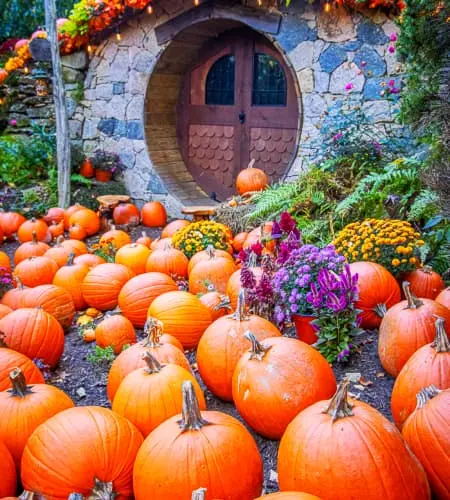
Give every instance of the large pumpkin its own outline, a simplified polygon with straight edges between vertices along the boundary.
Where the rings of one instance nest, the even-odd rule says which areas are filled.
[[[57,264],[50,258],[43,256],[39,256],[35,257],[31,257],[24,260],[17,265],[14,270],[14,277],[18,277],[25,286],[34,287],[45,284],[49,284],[53,282],[54,275],[55,275],[58,268]]]
[[[112,483],[112,499],[116,495],[120,498],[133,498],[132,476],[133,464],[138,450],[144,440],[136,427],[123,417],[107,409],[99,407],[88,406],[68,409],[55,415],[39,426],[28,440],[23,453],[21,478],[24,487],[29,490],[36,491],[49,500],[66,499],[73,491],[87,496],[94,487],[94,477],[105,485]],[[105,498],[103,495],[96,498]]]
[[[236,252],[240,252],[243,248],[243,246],[249,234],[248,232],[240,232],[233,237],[232,244],[233,250]]]
[[[358,274],[358,282],[359,298],[355,304],[356,308],[362,311],[360,315],[362,327],[368,329],[378,328],[386,311],[401,300],[401,294],[399,285],[395,279],[389,271],[379,264],[372,262],[355,262],[350,264],[351,275]]]
[[[278,472],[279,486],[282,491],[301,490],[314,494],[325,500],[346,500],[350,499],[381,500],[402,500],[406,499],[425,500],[430,499],[430,491],[424,470],[407,446],[395,426],[368,404],[347,398],[348,382],[344,380],[331,400],[318,402],[301,411],[289,425],[281,440],[278,455]]]
[[[14,212],[0,212],[0,227],[6,239],[12,239],[14,235],[18,230],[21,225],[26,222],[26,218],[22,215],[18,213]]]
[[[172,335],[180,341],[185,349],[189,349],[196,347],[201,337],[212,321],[211,313],[207,307],[195,296],[190,293],[182,291],[175,291],[165,293],[154,299],[148,311],[148,315],[162,322],[165,333]]]
[[[33,233],[35,233],[36,237],[39,241],[43,241],[47,238],[48,230],[48,226],[43,220],[33,218],[26,221],[21,224],[17,231],[17,235],[20,242],[22,243],[33,240]]]
[[[432,490],[438,499],[450,499],[450,390],[440,390],[433,386],[430,386],[421,390],[417,396],[417,406],[415,410],[405,423],[402,433],[404,438],[413,452],[421,462],[426,472]]]
[[[68,329],[71,325],[75,314],[75,307],[70,293],[63,288],[54,284],[42,285],[29,289],[24,292],[21,307],[29,308],[40,307],[55,318],[61,325],[64,329]]]
[[[280,492],[274,493],[267,495],[262,496],[264,497],[259,497],[254,500],[321,500],[320,498],[314,495],[308,493],[296,492],[292,491],[290,492]]]
[[[432,269],[431,266],[426,265],[421,268],[415,270],[407,274],[404,279],[410,283],[410,289],[413,294],[420,298],[426,298],[434,300],[437,296],[445,287],[445,283],[441,276]]]
[[[242,289],[241,278],[241,269],[238,269],[231,275],[227,283],[225,294],[228,298],[229,297],[232,310],[235,310],[237,306],[239,293]],[[255,277],[256,283],[260,283],[259,282],[262,276],[263,272],[262,268],[258,267],[249,267]]]
[[[153,250],[149,256],[146,263],[146,272],[160,272],[168,275],[175,279],[186,278],[188,273],[188,266],[189,262],[187,257],[181,251],[167,245],[165,248]]]
[[[74,264],[74,253],[71,253],[67,264],[59,269],[54,276],[53,284],[67,291],[71,296],[75,310],[81,310],[86,309],[87,305],[82,292],[82,285],[83,281],[90,269],[87,264]]]
[[[447,287],[439,293],[435,300],[439,303],[450,309],[450,287]]]
[[[254,333],[258,340],[262,341],[267,338],[281,336],[280,331],[270,322],[258,316],[246,314],[243,293],[241,293],[237,309],[234,314],[228,315],[218,319],[207,328],[200,340],[197,351],[197,361],[199,372],[208,389],[220,398],[228,401],[232,401],[232,380],[234,371],[239,360],[249,346],[248,341],[243,334],[249,330]]]
[[[139,224],[140,220],[140,213],[138,208],[134,204],[128,203],[122,203],[114,208],[113,213],[113,218],[114,224],[119,225],[130,225],[134,226]]]
[[[2,460],[1,472],[0,491],[0,497],[11,497],[16,494],[17,486],[17,473],[13,458],[10,452],[4,443],[0,440],[0,456]]]
[[[125,417],[137,427],[145,437],[164,421],[171,417],[180,413],[182,408],[180,395],[182,383],[189,379],[193,385],[201,410],[206,410],[206,404],[203,392],[192,373],[177,364],[162,364],[147,351],[142,356],[146,366],[129,373],[121,383],[115,395],[112,406],[113,411]]]
[[[258,168],[253,168],[254,160],[252,160],[247,168],[241,170],[236,179],[236,188],[239,195],[243,195],[247,193],[262,191],[267,187],[269,183],[269,179],[266,173],[262,170]]]
[[[17,351],[27,356],[31,359],[40,359],[52,368],[56,366],[62,354],[64,347],[64,333],[62,327],[54,317],[40,308],[22,308],[14,311],[0,320],[0,331],[5,334],[4,341],[9,348]]]
[[[63,245],[63,241],[64,241],[63,237],[59,237],[56,242],[56,244],[45,253],[45,257],[49,258],[55,261],[59,269],[60,268],[66,265],[72,252],[73,253],[78,254],[67,245]]]
[[[161,227],[166,225],[167,221],[167,214],[165,209],[163,205],[158,201],[151,201],[153,202],[148,202],[142,207],[141,214],[142,220],[142,224],[148,227]]]
[[[220,293],[225,293],[229,279],[236,270],[236,266],[232,259],[221,257],[216,257],[212,255],[209,259],[198,262],[192,269],[189,275],[189,291],[194,294],[201,294],[214,290]]]
[[[262,461],[254,439],[241,423],[231,416],[215,411],[201,411],[191,381],[186,381],[183,386],[182,414],[170,418],[155,429],[145,440],[137,455],[133,473],[134,492],[136,500],[189,500],[193,490],[202,487],[206,488],[211,499],[252,500],[261,493],[263,476]]]
[[[82,293],[88,305],[96,308],[102,311],[115,308],[118,303],[118,297],[121,290],[125,283],[133,277],[134,273],[127,267],[121,264],[105,263],[92,268],[86,276],[82,284]]]
[[[422,389],[430,385],[433,385],[440,389],[446,389],[450,388],[450,342],[444,329],[444,319],[439,317],[436,321],[436,336],[434,340],[431,344],[427,344],[418,349],[410,358],[403,367],[396,380],[392,391],[391,402],[391,410],[393,418],[398,427],[401,429],[405,421],[414,410],[416,403],[416,395]]]
[[[177,291],[178,288],[174,280],[164,273],[151,272],[142,274],[131,278],[121,289],[118,299],[118,304],[123,314],[137,327],[142,328],[146,322],[148,309],[155,298],[164,293],[171,291]]]
[[[318,351],[306,344],[295,339],[283,337],[266,338],[261,344],[253,333],[247,332],[246,336],[251,342],[252,348],[242,356],[236,366],[233,377],[232,390],[233,400],[240,414],[248,425],[258,433],[270,439],[280,439],[288,425],[299,412],[314,403],[332,397],[336,390],[336,381],[332,369],[326,360]]]
[[[116,355],[121,353],[124,347],[136,343],[136,334],[133,325],[125,316],[113,312],[107,314],[105,318],[97,326],[95,330],[95,335],[96,343],[99,347],[104,348],[112,346]]]
[[[73,239],[62,240],[61,245],[64,247],[75,253],[78,256],[83,254],[88,253],[88,249],[85,243],[81,241],[74,239]]]
[[[385,315],[381,323],[379,331],[378,352],[383,367],[392,376],[396,377],[410,357],[421,347],[432,342],[435,336],[435,320],[437,315],[445,320],[445,328],[448,334],[450,330],[450,310],[430,299],[419,299],[410,292],[408,282],[403,282],[403,289],[407,299],[393,306]]]
[[[22,243],[17,249],[14,254],[14,264],[17,265],[22,261],[30,257],[41,256],[45,254],[50,247],[46,243],[42,241],[38,241],[37,237],[36,232],[33,231],[32,240]]]
[[[7,315],[8,314],[13,311],[13,309],[6,305],[0,304],[0,319]]]
[[[70,226],[78,225],[84,228],[88,236],[94,235],[99,231],[100,227],[100,219],[98,215],[92,210],[86,208],[78,210],[70,216],[69,222]]]
[[[229,313],[231,308],[230,302],[228,297],[215,291],[211,291],[204,294],[200,297],[200,301],[207,306],[211,313],[212,319],[214,321],[219,318]]]
[[[11,265],[9,256],[5,253],[4,252],[0,252],[0,268],[3,268],[9,271],[11,270]]]
[[[101,257],[97,255],[88,253],[84,253],[86,254],[79,255],[74,258],[74,264],[78,265],[79,264],[83,264],[85,265],[89,268],[95,267],[98,265],[105,263],[105,260]]]
[[[178,219],[180,220],[175,220],[166,225],[162,231],[161,236],[161,238],[172,238],[175,233],[183,229],[188,226],[191,222],[187,220],[183,219]]]
[[[16,280],[17,287],[6,291],[6,292],[1,299],[0,303],[14,310],[20,308],[21,306],[24,294],[28,289],[24,287],[19,277],[15,277],[15,282]]]
[[[9,373],[12,389],[0,393],[0,441],[3,440],[13,456],[17,469],[19,469],[24,447],[28,438],[39,425],[57,413],[74,406],[73,401],[61,390],[49,384],[42,383],[30,385],[31,381],[27,380],[20,368],[16,368]]]
[[[111,229],[103,234],[99,241],[100,245],[105,245],[111,243],[117,250],[124,246],[132,243],[130,235],[124,231],[116,229],[115,226],[112,226]]]
[[[43,375],[37,366],[26,356],[14,350],[7,348],[7,345],[0,339],[0,392],[11,388],[11,382],[9,377],[9,373],[16,368],[20,369],[29,383],[42,384],[46,382]]]
[[[146,272],[146,266],[147,260],[151,252],[149,248],[141,244],[133,243],[122,246],[117,252],[115,256],[115,261],[116,263],[125,265],[131,269],[136,275],[142,274]]]
[[[125,377],[133,371],[140,368],[144,368],[146,364],[142,357],[144,353],[149,352],[160,364],[176,364],[190,371],[190,367],[189,362],[184,354],[182,346],[177,339],[169,335],[163,333],[162,323],[150,317],[144,328],[147,338],[133,345],[121,353],[113,362],[109,373],[107,387],[108,400],[112,401],[119,386]]]
[[[212,258],[217,258],[221,257],[226,258],[233,262],[233,258],[226,250],[216,249],[212,246],[208,246],[205,250],[202,250],[194,254],[189,261],[188,270],[188,275],[199,262],[208,261]]]

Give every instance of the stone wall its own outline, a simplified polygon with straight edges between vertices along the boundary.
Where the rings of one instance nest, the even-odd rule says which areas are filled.
[[[321,124],[327,115],[338,112],[346,100],[350,99],[361,106],[382,131],[386,128],[395,127],[396,95],[387,95],[386,86],[391,79],[397,89],[401,84],[402,68],[391,49],[390,37],[396,30],[395,23],[380,12],[366,11],[350,13],[342,9],[330,16],[301,0],[294,0],[288,9],[284,10],[279,34],[271,38],[275,44],[285,55],[297,77],[302,101],[302,122],[297,156],[286,178],[294,178],[317,155]],[[164,9],[156,4],[153,15],[144,14],[122,25],[120,42],[114,35],[97,47],[90,63],[84,83],[84,96],[79,106],[71,111],[70,127],[72,139],[81,143],[86,153],[100,147],[105,150],[119,153],[127,168],[124,177],[132,195],[136,200],[164,199],[172,213],[178,213],[182,202],[167,190],[152,163],[145,140],[145,100],[149,80],[156,63],[166,47],[158,45],[153,28],[193,7],[191,0],[168,0],[163,2]]]

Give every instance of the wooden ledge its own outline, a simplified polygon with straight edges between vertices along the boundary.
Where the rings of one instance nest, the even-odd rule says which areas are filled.
[[[190,215],[194,217],[194,221],[203,220],[207,220],[216,213],[216,207],[212,206],[188,206],[182,208],[181,212],[186,215]]]

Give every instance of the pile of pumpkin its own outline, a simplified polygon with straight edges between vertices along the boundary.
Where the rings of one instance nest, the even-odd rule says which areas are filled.
[[[397,378],[392,397],[392,412],[399,430],[370,405],[349,397],[347,380],[337,385],[333,371],[321,354],[309,345],[283,335],[273,323],[248,312],[240,282],[239,264],[231,255],[270,234],[270,223],[229,240],[230,252],[208,248],[189,258],[169,244],[175,233],[188,225],[189,221],[174,221],[164,227],[160,240],[152,241],[146,234],[133,243],[128,232],[114,228],[102,235],[100,241],[111,243],[118,249],[112,264],[91,253],[82,239],[98,232],[101,223],[96,213],[79,205],[65,210],[51,209],[44,220],[23,220],[18,214],[0,214],[1,239],[17,237],[21,243],[14,256],[16,288],[5,293],[0,304],[0,324],[0,454],[3,460],[0,497],[17,494],[18,476],[25,491],[20,498],[75,499],[85,498],[194,499],[250,500],[260,496],[263,485],[263,465],[255,440],[243,424],[227,414],[207,410],[205,396],[184,351],[197,348],[197,368],[206,387],[217,397],[234,403],[247,426],[268,439],[281,439],[278,458],[278,475],[281,492],[263,497],[284,499],[430,499],[430,485],[437,498],[450,498],[450,344],[445,330],[450,328],[450,291],[432,270],[418,270],[406,277],[403,301],[399,284],[385,268],[370,262],[353,263],[350,268],[359,275],[359,302],[363,327],[380,327],[379,356],[386,371]],[[65,393],[46,382],[34,359],[54,369],[64,350],[64,332],[72,324],[75,314],[87,309],[88,315],[103,314],[92,333],[99,347],[112,346],[117,356],[108,375],[107,391],[113,410],[99,407],[77,407]],[[115,223],[128,224],[137,218],[149,227],[166,225],[164,206],[152,204],[141,211],[127,203],[114,214]],[[0,252],[0,266],[10,266],[8,257]],[[176,279],[186,280],[189,291],[180,290]],[[145,339],[138,342],[135,329],[144,328]],[[69,230],[70,239],[65,239],[54,226]],[[49,247],[49,230],[57,245]],[[268,241],[265,252],[273,249]]]

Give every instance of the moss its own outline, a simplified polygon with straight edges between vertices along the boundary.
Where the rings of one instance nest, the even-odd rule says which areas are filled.
[[[94,180],[91,187],[81,186],[76,184],[72,186],[71,201],[73,203],[78,203],[96,210],[98,207],[98,203],[96,199],[98,196],[107,195],[129,194],[123,182],[118,180],[114,180],[106,183],[98,182]]]

